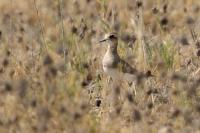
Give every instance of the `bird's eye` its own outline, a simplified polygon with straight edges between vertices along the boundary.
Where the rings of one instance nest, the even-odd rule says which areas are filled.
[[[110,35],[109,38],[111,39],[115,39],[118,38],[114,35]]]

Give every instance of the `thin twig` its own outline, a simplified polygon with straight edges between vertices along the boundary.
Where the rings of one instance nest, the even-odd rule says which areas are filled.
[[[59,8],[61,23],[61,33],[62,33],[61,37],[63,49],[64,63],[66,67],[66,47],[64,42],[64,38],[65,34],[64,28],[63,15],[63,11],[62,7],[63,3],[63,0],[59,0]]]
[[[13,50],[11,44],[13,45],[14,32],[13,28],[14,24],[13,15],[12,17],[13,13],[13,0],[10,0],[11,13],[10,18],[9,28],[11,29],[9,29],[10,31],[9,30],[10,34],[8,37],[8,45],[10,46],[8,46],[11,53],[11,55],[14,59],[14,60],[19,62],[19,60],[18,60],[16,55],[14,55]]]
[[[191,35],[193,39],[194,42],[197,42],[197,36],[193,28],[190,28]]]
[[[143,20],[143,14],[142,7],[138,7],[138,12],[137,13],[138,17],[137,15],[138,19],[138,24],[137,22],[138,26],[138,36],[139,44],[140,44],[142,49],[143,57],[144,62],[142,63],[144,63],[143,67],[144,65],[144,71],[146,71],[146,63],[147,65],[146,60],[146,53],[144,41],[143,34],[144,27]],[[138,2],[140,2],[139,0]]]
[[[45,50],[46,48],[47,50],[46,45],[47,44],[44,36],[44,26],[42,24],[41,19],[39,15],[39,11],[36,4],[36,0],[33,0],[34,4],[33,4],[37,14],[39,24],[41,32],[40,31],[42,38],[43,44],[45,48]],[[43,46],[40,44],[40,51],[39,56],[41,54]]]
[[[12,29],[13,25],[13,18],[11,13],[10,18],[10,26],[9,24],[10,30],[10,35],[8,41],[9,46],[13,40],[13,27]],[[12,13],[13,13],[13,0],[10,0],[10,4]],[[12,48],[11,46],[10,48]],[[12,49],[11,50],[12,52]]]

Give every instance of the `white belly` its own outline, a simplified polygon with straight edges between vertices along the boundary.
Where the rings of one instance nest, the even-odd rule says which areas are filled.
[[[103,69],[106,74],[112,77],[116,76],[116,71],[117,73],[116,69],[114,69],[103,66]]]
[[[114,69],[103,66],[103,69],[106,74],[114,79],[122,79],[126,81],[131,82],[134,80],[135,80],[136,76],[131,74],[125,73],[120,72],[118,69]]]
[[[122,75],[120,73],[116,68],[112,68],[104,67],[103,65],[103,69],[105,73],[106,74],[114,79],[118,79],[121,78]]]

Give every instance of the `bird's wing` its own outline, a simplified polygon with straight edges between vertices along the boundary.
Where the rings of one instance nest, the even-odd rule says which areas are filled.
[[[145,76],[142,72],[140,72],[136,69],[131,66],[131,65],[126,62],[122,60],[120,61],[122,65],[121,69],[124,74],[124,77],[127,81],[132,82],[134,79],[138,85],[139,84],[140,84],[143,79]]]
[[[121,66],[120,66],[122,70],[123,73],[133,74],[137,74],[137,70],[134,68],[129,64],[123,60],[120,60],[120,62]]]

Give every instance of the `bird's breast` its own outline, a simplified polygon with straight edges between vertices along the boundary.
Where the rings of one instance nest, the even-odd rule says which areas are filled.
[[[106,54],[103,59],[102,61],[103,67],[112,68],[116,68],[118,64],[119,61],[118,58],[113,55],[108,55]]]
[[[108,52],[107,52],[103,58],[102,63],[104,72],[110,76],[112,77],[116,77],[116,71],[117,73],[116,69],[119,62],[118,56],[112,54]]]

